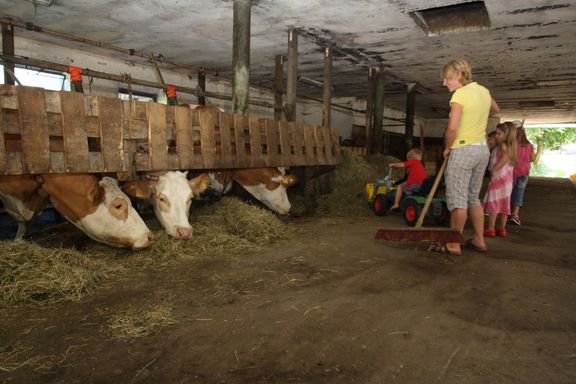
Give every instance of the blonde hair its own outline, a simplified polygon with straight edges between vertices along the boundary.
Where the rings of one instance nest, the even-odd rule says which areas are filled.
[[[421,160],[421,153],[420,149],[416,148],[414,148],[407,152],[407,159],[410,160]]]
[[[513,122],[505,122],[497,125],[497,130],[504,132],[504,141],[501,143],[505,145],[508,152],[509,159],[511,164],[515,166],[517,163],[517,152],[518,148],[517,133],[518,128],[516,126]]]
[[[462,75],[461,82],[464,86],[472,82],[472,72],[470,64],[464,59],[459,58],[451,61],[444,66],[441,73],[442,79],[447,78],[453,78],[460,74]]]

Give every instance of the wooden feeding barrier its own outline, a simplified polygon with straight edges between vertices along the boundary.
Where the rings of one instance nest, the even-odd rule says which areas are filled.
[[[270,119],[230,114],[207,109],[192,110],[189,106],[169,106],[161,104],[121,100],[117,98],[85,95],[80,93],[48,91],[40,88],[6,85],[0,85],[0,174],[20,174],[82,172],[118,172],[120,177],[129,177],[140,171],[156,171],[182,169],[195,169],[335,165],[340,163],[340,152],[337,134],[334,130],[308,124],[280,122]]]

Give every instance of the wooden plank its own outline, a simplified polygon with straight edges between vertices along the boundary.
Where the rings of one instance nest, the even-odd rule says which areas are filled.
[[[14,109],[2,109],[3,113],[4,129],[4,133],[9,134],[20,134],[20,124],[18,110]]]
[[[323,129],[322,127],[323,133],[323,143],[325,151],[325,154],[326,164],[334,164],[333,144],[332,139],[332,130],[328,127],[324,127]]]
[[[247,117],[243,115],[233,114],[234,122],[235,150],[237,165],[240,167],[248,167],[250,164],[249,159],[246,153],[246,147],[245,132],[247,125]]]
[[[50,172],[50,147],[46,112],[44,90],[39,88],[25,87],[18,87],[19,114],[22,143],[24,165],[23,167],[25,172],[30,173]]]
[[[293,132],[295,156],[294,157],[295,165],[306,165],[305,150],[304,127],[304,123],[295,123]]]
[[[169,169],[168,164],[167,132],[166,125],[166,106],[162,104],[152,103],[147,103],[148,133],[150,160],[151,161],[150,165],[153,170],[165,170]]]
[[[84,97],[82,93],[68,92],[60,92],[62,115],[62,127],[64,142],[64,146],[66,154],[65,159],[66,171],[71,172],[88,172],[90,165],[88,142],[85,127],[84,102]]]
[[[279,152],[278,135],[278,123],[274,120],[270,119],[266,119],[267,146],[268,148],[268,166],[279,166]]]
[[[61,111],[57,113],[48,112],[47,115],[47,119],[48,131],[50,136],[63,136],[62,119]],[[57,104],[60,105],[60,103]]]
[[[0,85],[0,108],[5,109],[18,110],[18,101],[17,90],[16,92],[17,87],[13,85]]]
[[[215,168],[216,166],[215,130],[214,125],[214,115],[210,111],[204,110],[200,110],[198,113],[198,117],[200,129],[201,154],[202,160],[202,166],[205,168]]]
[[[4,111],[1,107],[0,110],[0,173],[5,173],[6,171],[6,160],[5,141],[4,137],[5,129],[5,122],[4,115],[5,115]]]
[[[64,92],[45,90],[45,94],[46,112],[49,114],[53,113],[54,114],[60,114],[61,110],[61,103],[60,94]]]
[[[220,121],[221,152],[221,167],[226,168],[230,168],[234,167],[234,160],[232,155],[231,132],[231,128],[233,125],[232,119],[233,119],[232,115],[225,113],[219,113]]]
[[[58,152],[52,151],[50,154],[51,172],[58,173],[65,173],[67,172],[65,156],[65,152],[61,151],[62,152]]]
[[[325,147],[324,143],[323,132],[323,128],[319,126],[315,126],[314,133],[315,134],[316,150],[317,160],[319,165],[325,165],[326,163]]]
[[[305,159],[307,165],[316,165],[316,155],[314,152],[315,148],[314,147],[314,126],[308,124],[304,124],[304,129],[305,151]]]
[[[282,166],[287,166],[291,164],[291,160],[292,156],[291,151],[290,138],[288,130],[288,126],[286,122],[282,121],[278,121],[279,135],[280,154],[279,159],[279,164]]]
[[[23,166],[22,152],[6,152],[6,169],[5,174],[24,174],[25,172]]]
[[[263,165],[262,153],[261,138],[261,132],[260,119],[253,116],[249,116],[248,121],[249,125],[250,155],[250,163],[252,167],[259,167]]]
[[[100,137],[101,151],[103,158],[103,172],[109,172],[124,171],[123,160],[123,150],[122,115],[123,111],[122,102],[120,99],[108,97],[97,97],[98,110],[98,114],[100,122]]]
[[[194,151],[193,144],[193,129],[190,120],[190,108],[187,106],[181,106],[174,109],[175,117],[176,152],[179,158],[179,168],[184,169],[193,169],[193,163]]]

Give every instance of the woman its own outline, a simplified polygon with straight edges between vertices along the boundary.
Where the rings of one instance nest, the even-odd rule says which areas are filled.
[[[445,134],[445,148],[443,154],[448,160],[446,171],[446,195],[448,208],[451,212],[451,227],[462,232],[469,214],[474,232],[474,237],[463,245],[480,252],[485,252],[487,248],[483,237],[484,225],[484,218],[483,209],[478,197],[489,158],[489,151],[486,141],[486,130],[488,118],[500,111],[498,106],[486,88],[472,81],[471,65],[465,59],[455,59],[446,64],[442,71],[443,84],[453,95],[450,101],[450,113],[448,125]],[[447,243],[445,244],[433,244],[429,250],[457,255],[461,255],[461,248],[459,243]]]

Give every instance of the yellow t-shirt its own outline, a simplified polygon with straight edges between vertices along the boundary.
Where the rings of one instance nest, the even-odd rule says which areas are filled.
[[[486,140],[486,130],[491,104],[491,96],[489,90],[475,82],[472,82],[455,91],[449,103],[458,103],[463,107],[461,116],[461,120],[457,130],[457,135],[451,147],[456,148]]]

